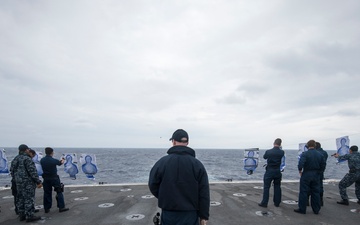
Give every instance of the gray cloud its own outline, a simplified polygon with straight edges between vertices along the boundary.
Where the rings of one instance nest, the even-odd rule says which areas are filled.
[[[320,43],[313,43],[309,46],[304,47],[301,51],[286,52],[273,56],[269,56],[268,60],[271,67],[275,68],[294,75],[314,76],[327,77],[339,74],[347,74],[351,76],[355,76],[359,74],[360,66],[356,59],[360,57],[360,47],[356,41],[352,45],[346,46],[340,43],[332,43],[328,44]]]
[[[0,98],[2,109],[0,124],[1,139],[4,146],[17,146],[21,141],[31,145],[107,147],[167,147],[169,143],[158,137],[168,137],[176,129],[180,127],[190,131],[193,147],[239,148],[245,146],[270,147],[274,136],[283,138],[293,148],[304,139],[313,138],[326,140],[346,135],[348,124],[359,127],[355,118],[359,115],[357,91],[360,77],[358,59],[360,55],[359,40],[359,2],[313,1],[290,2],[281,0],[275,1],[232,2],[216,1],[169,1],[161,2],[133,1],[129,2],[105,1],[100,4],[96,1],[65,1],[47,2],[37,1],[30,3],[15,0],[2,2],[0,12],[0,87],[3,93]],[[333,148],[333,142],[322,144],[327,148]],[[353,142],[360,140],[358,136],[353,136]]]

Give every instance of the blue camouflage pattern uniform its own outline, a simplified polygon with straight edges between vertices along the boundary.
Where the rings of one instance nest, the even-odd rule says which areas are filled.
[[[346,188],[350,186],[355,182],[355,193],[358,200],[360,200],[360,152],[356,151],[349,154],[343,155],[338,157],[339,160],[346,160],[348,161],[349,173],[346,174],[339,183],[339,190],[341,198],[345,200],[348,200],[348,196],[346,192]]]
[[[35,202],[35,190],[37,184],[41,184],[41,180],[39,179],[36,167],[30,156],[24,152],[20,152],[14,159],[11,164],[11,174],[16,183],[17,193],[17,200],[16,205],[18,209],[18,212],[21,217],[31,218],[34,214],[35,208],[34,206]]]

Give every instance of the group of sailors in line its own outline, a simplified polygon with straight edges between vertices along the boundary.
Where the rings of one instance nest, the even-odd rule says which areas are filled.
[[[11,189],[14,196],[15,212],[19,217],[20,221],[30,222],[40,220],[41,216],[35,216],[34,213],[39,211],[35,209],[35,192],[36,188],[43,188],[44,192],[43,201],[45,213],[49,213],[52,206],[52,193],[53,187],[56,194],[57,207],[59,208],[59,212],[64,212],[70,210],[65,205],[63,193],[63,186],[57,173],[57,166],[64,164],[64,159],[60,160],[53,158],[54,150],[49,147],[45,148],[45,152],[46,156],[40,160],[43,171],[42,177],[43,181],[40,180],[36,167],[31,158],[35,156],[36,152],[27,146],[28,145],[23,144],[18,147],[19,153],[11,162],[10,173],[12,177],[11,181],[12,185]]]
[[[326,163],[328,156],[327,152],[322,149],[320,143],[313,140],[309,140],[306,145],[308,150],[301,154],[298,164],[298,169],[300,176],[300,184],[298,202],[298,208],[293,211],[302,214],[306,214],[306,209],[311,203],[311,207],[314,214],[319,214],[319,212],[324,203],[323,199],[324,191],[323,183],[324,177],[324,172],[326,168]],[[281,184],[282,174],[280,169],[281,161],[285,153],[281,148],[282,139],[278,138],[274,141],[273,148],[266,151],[263,157],[267,160],[266,172],[265,172],[263,180],[264,185],[263,194],[263,199],[258,205],[262,207],[267,207],[269,199],[269,190],[272,182],[274,186],[274,192],[273,201],[275,206],[279,207],[281,200]],[[343,205],[349,205],[349,198],[345,189],[355,183],[355,193],[358,200],[357,203],[360,204],[360,154],[356,145],[352,145],[349,150],[349,154],[340,155],[337,153],[331,155],[341,161],[347,160],[349,169],[349,171],[342,179],[339,183],[339,191],[341,200],[336,203]],[[311,199],[309,203],[309,198]]]
[[[188,146],[189,137],[186,131],[178,128],[170,139],[172,146],[168,151],[168,155],[163,157],[156,162],[150,172],[148,185],[151,192],[158,200],[158,207],[162,209],[162,213],[156,216],[156,224],[168,225],[177,224],[206,225],[209,218],[210,195],[208,178],[206,170],[202,163],[195,156],[195,151]],[[61,213],[70,209],[65,207],[63,192],[63,187],[57,174],[57,166],[64,164],[64,160],[53,159],[54,151],[51,147],[45,148],[45,157],[40,161],[43,171],[43,183],[39,178],[35,165],[31,158],[35,154],[27,145],[21,144],[19,148],[19,153],[14,159],[11,164],[10,172],[12,176],[12,188],[15,201],[15,210],[21,221],[33,222],[42,218],[34,215],[36,211],[34,206],[35,198],[35,189],[43,187],[44,191],[43,201],[45,213],[49,213],[52,205],[52,187],[56,193],[57,206]],[[302,214],[306,214],[306,209],[309,204],[309,199],[311,196],[311,207],[314,214],[318,214],[323,204],[324,189],[323,185],[324,173],[328,156],[327,152],[322,149],[320,143],[310,139],[307,143],[308,151],[302,152],[298,164],[298,169],[300,176],[300,186],[298,208],[293,211]],[[266,170],[263,180],[264,184],[262,201],[258,205],[262,207],[268,207],[270,186],[273,182],[274,188],[273,203],[278,208],[281,202],[281,184],[282,174],[281,165],[285,152],[281,149],[282,140],[278,137],[273,144],[273,148],[266,151],[263,156],[267,161]],[[341,160],[348,160],[349,171],[339,183],[339,190],[341,198],[337,203],[343,205],[349,205],[349,199],[345,189],[355,183],[355,193],[358,200],[356,203],[360,204],[360,156],[357,145],[352,145],[349,150],[349,154],[341,155],[337,153],[331,155]]]

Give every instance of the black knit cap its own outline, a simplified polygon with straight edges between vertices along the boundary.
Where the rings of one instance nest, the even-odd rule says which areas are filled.
[[[23,152],[27,150],[27,149],[31,149],[27,146],[28,145],[22,144],[18,147],[18,150]]]
[[[174,140],[178,142],[187,143],[189,140],[188,134],[185,130],[181,129],[179,129],[175,131],[172,136],[169,140]]]
[[[358,151],[358,146],[354,145],[350,147],[350,151],[351,149],[353,152]]]

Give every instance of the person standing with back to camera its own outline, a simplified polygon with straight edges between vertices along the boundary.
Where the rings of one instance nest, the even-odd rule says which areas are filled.
[[[302,214],[306,214],[306,210],[308,199],[308,193],[311,197],[311,206],[314,214],[318,214],[321,208],[320,193],[320,177],[325,168],[325,160],[322,154],[315,150],[316,144],[315,140],[309,140],[307,143],[308,151],[302,153],[300,159],[298,163],[298,168],[300,176],[300,187],[298,201],[298,209],[294,209],[294,212]]]
[[[318,142],[316,142],[316,151],[317,151],[322,154],[322,155],[324,159],[325,164],[324,169],[320,174],[320,198],[321,206],[325,205],[324,204],[323,198],[324,192],[323,182],[324,178],[324,172],[326,168],[327,163],[328,153],[322,148],[320,143]]]
[[[274,146],[273,148],[266,151],[263,157],[263,158],[267,160],[266,172],[265,172],[263,180],[264,184],[263,194],[263,198],[261,202],[262,203],[257,204],[262,207],[267,207],[269,198],[269,190],[271,186],[272,181],[274,185],[274,193],[273,200],[275,207],[279,207],[281,200],[281,184],[282,174],[280,170],[282,159],[285,153],[281,148],[282,139],[278,138],[274,141],[273,147]]]
[[[209,217],[210,198],[208,177],[205,168],[201,162],[195,158],[195,151],[187,146],[189,142],[189,136],[185,130],[177,129],[173,134],[170,140],[173,146],[167,151],[168,155],[163,157],[155,163],[150,172],[148,185],[151,192],[158,200],[158,206],[162,209],[161,218],[161,225],[205,225]]]
[[[49,213],[52,205],[52,188],[53,186],[56,193],[57,207],[59,208],[59,212],[64,212],[69,210],[69,208],[65,208],[65,204],[64,200],[63,189],[59,176],[57,174],[57,166],[64,164],[64,159],[59,160],[53,158],[54,151],[51,147],[45,147],[45,153],[47,155],[40,160],[41,167],[42,165],[43,172],[42,176],[44,180],[43,182],[44,196],[43,201],[45,213]]]

